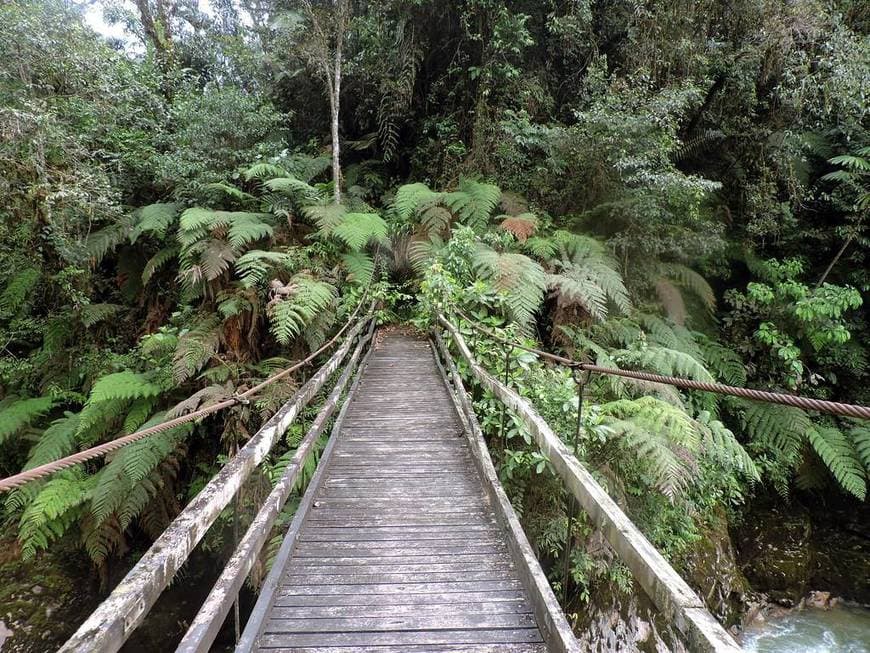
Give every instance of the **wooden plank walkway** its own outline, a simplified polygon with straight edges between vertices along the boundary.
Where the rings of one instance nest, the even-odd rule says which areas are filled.
[[[537,653],[549,650],[539,629],[531,599],[515,561],[483,486],[455,408],[427,341],[397,334],[385,336],[372,353],[341,422],[339,433],[329,446],[294,521],[237,650],[337,653],[450,651],[456,653]]]

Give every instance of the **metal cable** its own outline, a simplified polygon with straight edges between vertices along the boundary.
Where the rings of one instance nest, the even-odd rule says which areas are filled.
[[[148,437],[196,420],[234,405],[248,402],[251,397],[267,386],[308,364],[323,352],[332,347],[353,322],[368,294],[367,288],[356,307],[340,330],[327,342],[318,349],[302,360],[288,368],[277,373],[242,393],[234,395],[230,398],[173,419],[93,447],[0,480],[0,494],[72,466],[100,457],[130,444]]]
[[[480,331],[500,342],[554,361],[560,364],[585,371],[670,385],[683,389],[696,390],[739,397],[757,401],[768,402],[843,416],[870,420],[870,407],[859,405],[817,399],[801,396],[753,389],[717,383],[700,381],[639,371],[609,368],[574,360],[537,349],[524,346],[504,338],[479,324],[459,310],[454,310],[458,315],[469,322],[470,327]]]

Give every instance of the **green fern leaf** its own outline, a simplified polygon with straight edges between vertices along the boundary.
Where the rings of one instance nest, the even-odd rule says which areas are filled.
[[[19,537],[22,547],[22,558],[26,560],[31,559],[38,551],[47,549],[52,542],[60,538],[77,520],[81,512],[80,507],[88,499],[90,484],[83,477],[81,470],[74,469],[61,471],[53,477],[44,485],[35,498],[27,507],[22,514],[19,525]]]
[[[367,254],[363,252],[351,252],[342,256],[342,262],[348,273],[348,279],[359,285],[364,286],[368,284],[372,278],[375,267],[374,260]]]
[[[79,424],[78,415],[65,411],[65,416],[53,421],[51,425],[43,431],[38,441],[31,449],[28,460],[24,467],[25,470],[34,468],[47,463],[52,462],[72,453],[76,447],[76,436]]]
[[[134,214],[135,222],[129,236],[130,242],[135,243],[140,236],[147,233],[161,239],[165,236],[169,228],[174,222],[180,207],[177,203],[156,203],[139,208]]]
[[[865,472],[859,460],[858,455],[848,438],[837,427],[816,426],[807,432],[809,442],[842,488],[862,501],[866,498],[867,489]]]
[[[283,168],[277,165],[264,162],[260,162],[251,166],[242,172],[242,175],[246,181],[250,181],[254,179],[263,179],[269,177],[284,177],[288,176],[288,172]]]
[[[502,293],[511,316],[521,327],[526,328],[531,324],[534,313],[542,302],[547,282],[547,276],[541,266],[530,258],[518,253],[506,253],[500,254],[480,244],[476,251],[474,264],[478,274],[492,285],[494,289]]]
[[[29,425],[32,421],[50,411],[56,401],[50,397],[39,397],[13,400],[0,404],[0,445]]]
[[[734,400],[734,403],[742,408],[741,420],[745,431],[749,436],[752,449],[759,451],[769,451],[777,454],[790,463],[796,464],[799,459],[802,445],[814,425],[805,412],[797,408],[766,403]]]
[[[379,215],[368,213],[346,213],[340,222],[332,229],[331,234],[344,242],[352,251],[360,251],[369,241],[376,241],[381,242],[385,240],[387,235],[387,224]]]
[[[304,274],[296,274],[291,280],[289,285],[295,288],[293,294],[288,298],[271,303],[269,307],[272,333],[280,344],[287,345],[293,339],[303,332],[306,327],[313,322],[318,313],[325,310],[333,301],[337,293],[334,286]]]
[[[173,377],[176,383],[180,384],[185,382],[198,372],[216,355],[220,345],[220,339],[221,327],[219,319],[214,315],[209,315],[197,320],[191,328],[179,337],[173,360]]]
[[[715,294],[711,287],[704,277],[685,265],[673,263],[667,263],[660,266],[661,273],[665,277],[688,289],[698,297],[706,308],[711,312],[715,310],[716,304]]]
[[[250,288],[264,281],[270,269],[276,267],[288,269],[293,260],[291,255],[283,252],[278,252],[258,250],[251,250],[238,258],[235,263],[235,271],[242,281],[243,287]]]
[[[144,268],[141,276],[143,285],[147,285],[156,273],[179,254],[179,247],[172,245],[162,249],[149,259]]]
[[[83,305],[81,309],[80,317],[84,326],[88,328],[98,323],[107,320],[125,308],[121,305],[105,303]]]
[[[866,470],[870,475],[870,426],[863,425],[859,425],[852,428],[850,432],[855,449]]]
[[[15,274],[7,284],[0,297],[0,315],[4,314],[8,315],[16,313],[32,296],[34,290],[39,282],[41,275],[40,271],[34,268],[25,268]]]

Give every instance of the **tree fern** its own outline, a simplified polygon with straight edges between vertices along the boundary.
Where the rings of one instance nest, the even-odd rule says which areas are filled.
[[[175,245],[171,245],[160,250],[153,256],[147,262],[143,269],[141,277],[143,285],[147,285],[156,273],[163,267],[179,255],[179,247]]]
[[[861,500],[865,500],[867,491],[865,470],[860,461],[857,452],[848,438],[838,428],[830,426],[816,426],[808,431],[807,435],[810,443],[841,487]]]
[[[286,176],[272,179],[265,182],[265,187],[274,192],[283,194],[291,198],[301,205],[317,202],[322,199],[322,194],[318,189],[305,182],[293,177]]]
[[[22,556],[25,560],[31,558],[40,550],[48,549],[51,542],[61,537],[79,518],[82,504],[89,498],[91,483],[80,469],[75,468],[57,473],[44,485],[31,503],[26,507],[21,516],[19,524],[19,539],[22,549]]]
[[[234,265],[236,273],[245,287],[252,287],[264,281],[270,269],[276,267],[286,269],[292,261],[292,255],[282,252],[255,250],[250,250],[238,258]]]
[[[304,213],[309,220],[315,223],[319,231],[326,234],[330,234],[335,227],[340,224],[347,211],[346,207],[341,204],[332,203],[328,204],[315,204],[305,207]]]
[[[801,447],[813,427],[812,422],[805,412],[797,408],[760,402],[752,402],[744,400],[732,400],[734,404],[741,408],[741,420],[745,431],[749,437],[751,449],[758,451],[769,451],[777,454],[794,465],[799,460]]]
[[[335,287],[328,283],[316,279],[306,274],[296,274],[291,280],[289,284],[293,289],[292,295],[287,298],[271,302],[269,306],[269,313],[271,321],[271,330],[277,341],[283,345],[289,344],[291,340],[298,336],[314,319],[319,312],[325,310],[333,301],[337,293]]]
[[[94,304],[87,304],[81,307],[80,316],[83,325],[88,328],[96,324],[107,320],[125,308],[121,305],[105,303],[96,303]]]
[[[136,218],[132,216],[125,216],[115,223],[89,235],[82,244],[82,253],[90,262],[94,266],[98,265],[106,255],[128,240],[132,228]]]
[[[512,234],[520,243],[525,242],[535,231],[538,225],[537,217],[531,213],[524,213],[519,215],[507,215],[499,216],[500,221],[499,224],[500,228]]]
[[[247,182],[256,179],[264,179],[268,177],[285,177],[289,174],[287,170],[277,165],[265,162],[260,162],[250,166],[242,172],[242,176]]]
[[[26,268],[17,271],[7,284],[0,296],[0,315],[8,315],[16,313],[27,301],[31,297],[33,292],[41,277],[40,271],[35,268]]]
[[[36,398],[15,399],[4,401],[0,406],[0,445],[29,425],[32,421],[48,412],[53,407],[55,400],[51,397],[40,397]]]
[[[419,182],[400,186],[397,190],[392,203],[392,209],[398,218],[402,221],[409,221],[421,205],[428,204],[439,201],[443,194],[432,191],[424,184]]]
[[[492,285],[494,289],[502,293],[511,318],[524,328],[530,325],[534,313],[539,307],[542,301],[548,278],[540,265],[524,255],[516,253],[500,253],[480,244],[476,251],[474,265],[478,274]]]
[[[252,195],[232,185],[222,182],[206,183],[203,189],[211,192],[221,198],[226,197],[239,203],[249,202],[255,199]]]
[[[352,251],[360,251],[369,241],[385,241],[387,234],[387,224],[379,215],[370,213],[347,213],[342,217],[341,221],[326,233],[342,240]]]
[[[79,418],[77,414],[65,412],[64,417],[54,420],[49,427],[44,430],[31,450],[24,469],[31,469],[47,463],[52,462],[72,453],[76,447],[76,436],[79,425]]]
[[[135,243],[142,234],[150,234],[159,239],[164,238],[170,226],[174,224],[180,206],[176,203],[155,203],[137,209],[134,213],[135,222],[129,234],[130,242]]]

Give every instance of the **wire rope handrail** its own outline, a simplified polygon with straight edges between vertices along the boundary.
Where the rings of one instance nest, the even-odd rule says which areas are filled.
[[[340,366],[363,329],[373,319],[370,314],[353,324],[350,319],[342,330],[347,332],[344,342],[331,357],[248,441],[189,503],[171,523],[130,571],[60,650],[65,653],[111,652],[119,650],[133,630],[142,623],[146,614],[221,512],[231,501],[255,467],[259,465],[303,408],[320,390],[329,378]],[[279,378],[289,373],[289,368],[274,376]],[[293,367],[297,368],[310,361],[306,360]]]
[[[308,364],[333,346],[344,332],[351,326],[367,295],[366,291],[341,329],[326,343],[299,362],[271,376],[248,390],[211,405],[93,447],[5,478],[0,479],[0,493],[11,490],[75,465],[97,458],[153,435],[164,432],[238,404],[247,402],[264,388]]]
[[[481,332],[501,343],[539,356],[578,370],[594,373],[616,376],[670,385],[683,389],[696,390],[739,397],[752,400],[773,403],[822,412],[836,415],[870,420],[870,407],[861,405],[823,400],[797,395],[753,389],[712,382],[707,382],[641,371],[605,367],[576,360],[527,346],[505,338],[487,328],[474,323],[473,319],[455,308],[454,312],[469,323],[470,328]]]
[[[741,648],[707,609],[702,600],[646,538],[532,406],[515,391],[497,379],[478,363],[457,327],[440,314],[438,320],[448,333],[479,384],[519,416],[558,476],[563,480],[571,497],[575,498],[621,559],[631,570],[634,577],[659,610],[668,618],[686,638],[690,650],[706,653],[738,653]]]

